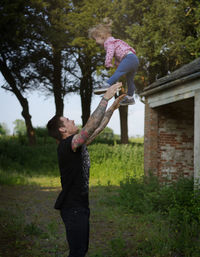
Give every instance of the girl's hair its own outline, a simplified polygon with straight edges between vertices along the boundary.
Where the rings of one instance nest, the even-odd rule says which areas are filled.
[[[104,18],[103,21],[103,23],[97,25],[89,29],[88,34],[89,34],[89,38],[93,38],[94,40],[94,37],[102,36],[106,36],[111,35],[112,31],[111,29],[112,23],[113,23],[111,19],[107,18]]]

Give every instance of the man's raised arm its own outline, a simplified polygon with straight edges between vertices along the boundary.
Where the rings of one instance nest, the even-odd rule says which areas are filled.
[[[103,118],[104,117],[108,102],[116,93],[118,91],[119,91],[122,86],[122,83],[117,83],[108,88],[108,89],[104,95],[95,111],[92,114],[88,120],[86,124],[77,135],[74,136],[72,140],[72,147],[73,151],[76,151],[76,149],[87,141],[89,137],[91,137],[94,132],[99,126]]]
[[[96,138],[99,133],[101,133],[104,128],[105,128],[109,121],[113,113],[119,106],[120,101],[122,100],[125,95],[125,94],[121,95],[114,101],[114,102],[107,111],[106,111],[104,116],[100,124],[96,130],[94,132],[88,139],[86,142],[86,145],[88,145]]]

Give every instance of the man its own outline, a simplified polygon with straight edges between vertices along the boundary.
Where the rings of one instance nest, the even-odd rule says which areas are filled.
[[[121,100],[125,95],[118,97],[107,111],[106,110],[108,102],[121,88],[122,84],[118,83],[109,88],[104,95],[95,111],[91,115],[86,124],[79,132],[78,128],[74,123],[74,121],[64,117],[55,116],[48,122],[47,126],[50,136],[54,137],[59,143],[57,151],[58,151],[58,158],[61,180],[62,190],[57,199],[54,207],[59,210],[66,228],[67,241],[68,241],[70,252],[68,257],[84,257],[88,251],[89,235],[89,216],[90,214],[88,196],[89,175],[90,161],[86,146],[104,129],[111,117],[115,109],[117,109]]]

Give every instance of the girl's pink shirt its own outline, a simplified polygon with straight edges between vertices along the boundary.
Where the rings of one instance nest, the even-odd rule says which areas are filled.
[[[114,37],[108,37],[104,43],[104,49],[106,50],[106,54],[105,65],[107,67],[113,67],[112,62],[113,57],[115,57],[115,65],[118,66],[121,61],[126,54],[131,51],[132,52],[135,54],[136,54],[135,50],[131,47],[125,42],[119,39],[115,39]]]

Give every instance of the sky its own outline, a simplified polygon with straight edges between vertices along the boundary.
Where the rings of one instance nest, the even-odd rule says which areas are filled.
[[[47,123],[50,118],[54,116],[55,112],[55,107],[54,100],[53,96],[48,98],[43,95],[39,92],[32,92],[27,95],[27,97],[29,104],[29,110],[32,117],[32,123],[34,127],[44,127]],[[9,129],[11,134],[13,133],[14,124],[12,123],[17,119],[23,119],[21,113],[22,109],[20,104],[15,95],[8,91],[6,91],[0,87],[0,119],[0,123],[5,123]],[[136,104],[129,106],[128,111],[128,133],[129,137],[142,136],[144,135],[144,104],[136,97]],[[80,125],[82,123],[81,116],[81,102],[80,95],[74,94],[70,94],[64,97],[64,116],[75,121],[76,125]],[[107,126],[112,129],[113,129],[114,133],[120,135],[120,129],[119,112],[117,109],[114,113]],[[101,98],[100,96],[93,95],[91,108],[91,112],[95,110]],[[0,86],[4,83],[3,77],[0,72]],[[108,101],[110,106],[114,100],[114,99]]]

